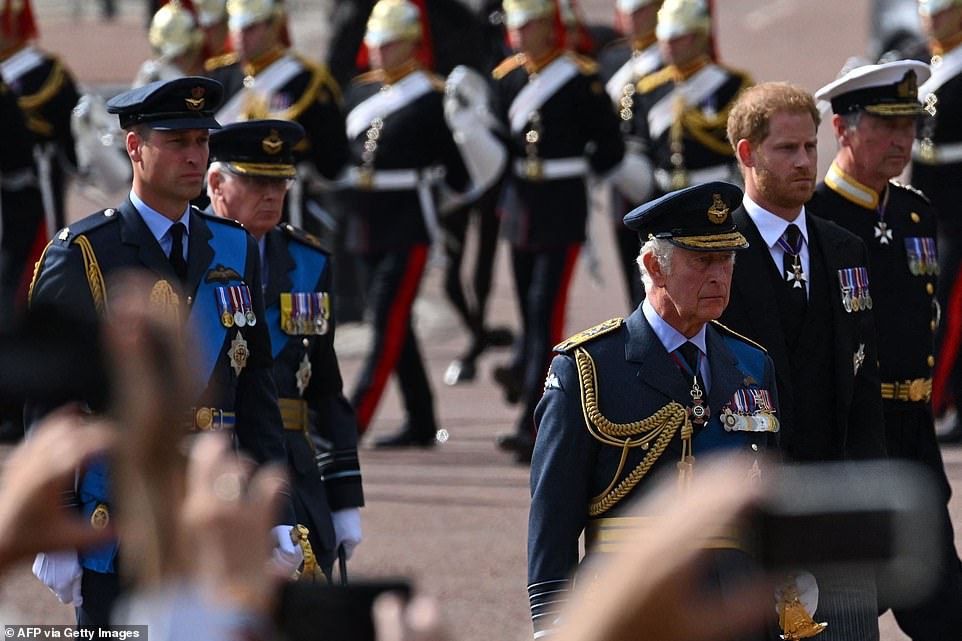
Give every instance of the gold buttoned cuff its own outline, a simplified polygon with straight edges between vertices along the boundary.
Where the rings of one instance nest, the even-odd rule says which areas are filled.
[[[881,395],[882,399],[912,402],[927,402],[931,399],[932,385],[932,378],[923,379],[918,378],[916,379],[881,384]]]

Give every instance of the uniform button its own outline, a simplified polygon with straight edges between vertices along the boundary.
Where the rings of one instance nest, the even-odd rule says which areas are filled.
[[[931,283],[927,283],[926,286],[926,292],[930,295],[934,294],[935,289],[933,284]]]
[[[935,359],[933,355],[929,355],[927,359],[927,363],[929,367],[933,367],[935,364]]]
[[[932,320],[930,323],[930,327],[932,331],[935,331],[937,326],[937,324],[935,320]]]
[[[920,216],[916,212],[912,212],[910,215],[911,219],[914,223],[919,223],[920,221]]]
[[[193,298],[191,297],[193,296],[187,296],[187,299],[186,299],[188,306],[192,305]]]
[[[302,344],[305,348],[309,347],[309,341],[307,338],[303,338],[302,340]]]
[[[750,446],[752,450],[757,452],[758,450],[758,445],[754,443]]]

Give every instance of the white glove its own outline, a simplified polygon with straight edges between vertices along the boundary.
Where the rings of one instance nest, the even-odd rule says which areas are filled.
[[[653,166],[650,160],[641,152],[627,151],[624,156],[622,162],[608,175],[608,179],[616,189],[635,205],[645,203],[654,191],[655,183]]]
[[[55,594],[61,603],[78,607],[82,604],[81,587],[82,571],[76,550],[65,550],[47,553],[40,553],[36,556],[32,569],[34,575]]]
[[[360,512],[360,508],[346,508],[332,513],[333,525],[335,533],[335,551],[343,544],[346,559],[350,559],[355,548],[359,545],[362,540],[362,533]]]
[[[800,571],[793,574],[787,581],[776,586],[775,595],[775,609],[777,615],[779,604],[782,602],[786,588],[794,588],[798,595],[799,600],[810,616],[814,617],[818,605],[819,591],[815,577],[811,573],[804,571]]]
[[[272,528],[271,532],[275,540],[275,545],[272,555],[273,561],[282,572],[287,575],[293,575],[298,569],[303,561],[303,552],[300,546],[293,541],[291,537],[291,531],[293,527],[289,525],[280,525]]]

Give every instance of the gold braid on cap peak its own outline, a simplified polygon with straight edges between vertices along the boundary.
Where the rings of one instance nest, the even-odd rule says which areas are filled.
[[[677,402],[669,403],[647,418],[627,423],[614,423],[602,414],[599,407],[597,371],[593,360],[586,350],[579,348],[574,351],[578,374],[583,412],[590,435],[603,444],[621,448],[622,452],[618,468],[607,488],[591,499],[588,510],[589,516],[598,516],[608,511],[631,492],[661,456],[676,433],[681,429],[683,441],[690,441],[692,430],[686,409]],[[629,450],[639,447],[647,451],[642,461],[622,480],[618,480],[624,470]]]

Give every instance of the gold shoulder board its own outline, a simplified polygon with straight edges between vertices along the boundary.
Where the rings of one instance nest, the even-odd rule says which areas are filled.
[[[582,331],[574,335],[563,341],[554,347],[554,351],[559,352],[565,352],[569,351],[573,348],[616,330],[623,324],[623,317],[616,317]]]

